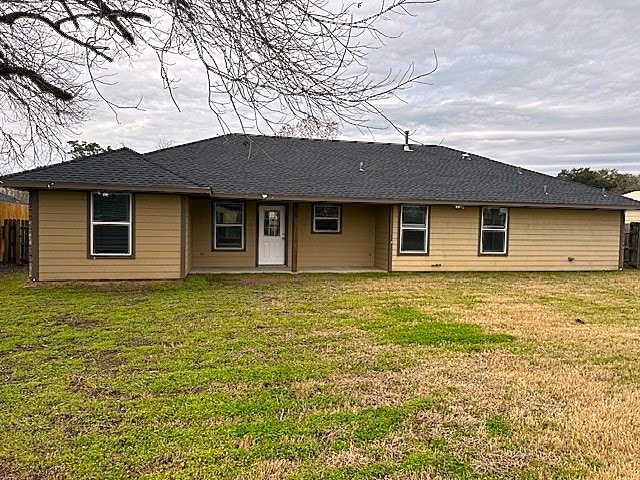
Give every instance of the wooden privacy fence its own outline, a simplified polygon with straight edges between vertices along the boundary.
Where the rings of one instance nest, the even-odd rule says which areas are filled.
[[[631,223],[627,228],[625,233],[624,252],[624,264],[636,268],[640,268],[640,223]]]
[[[0,227],[5,219],[29,220],[29,206],[26,204],[0,202]]]
[[[5,219],[0,229],[0,250],[2,262],[5,263],[28,264],[29,260],[29,220]]]

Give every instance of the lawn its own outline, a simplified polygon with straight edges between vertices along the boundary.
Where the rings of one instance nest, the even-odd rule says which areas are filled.
[[[29,286],[23,274],[12,273],[0,278],[0,479],[54,478],[389,479],[521,479],[640,478],[640,271],[582,274],[457,274],[259,275],[193,276],[183,283],[135,283]]]

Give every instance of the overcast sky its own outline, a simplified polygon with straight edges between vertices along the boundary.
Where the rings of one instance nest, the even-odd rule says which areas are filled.
[[[403,32],[402,36],[370,55],[369,62],[374,72],[390,68],[401,69],[413,61],[419,69],[430,70],[433,64],[433,49],[437,52],[440,67],[429,79],[430,85],[417,85],[402,95],[405,101],[386,104],[383,111],[400,127],[411,130],[414,141],[429,144],[438,143],[554,175],[562,168],[585,166],[640,173],[640,6],[637,0],[547,0],[541,1],[443,0],[439,3],[414,8],[415,17],[393,17],[381,26],[391,33]],[[155,149],[161,140],[179,144],[216,135],[222,131],[206,105],[206,82],[196,63],[181,62],[176,71],[181,80],[175,93],[181,111],[177,111],[161,84],[157,63],[151,55],[144,55],[131,65],[114,67],[118,84],[106,92],[122,103],[136,103],[141,96],[143,111],[129,110],[119,111],[120,125],[105,106],[98,104],[92,119],[78,129],[78,138],[114,147],[125,145],[142,153]],[[402,138],[392,128],[374,132],[374,140],[402,142]],[[370,141],[371,135],[345,127],[340,138]],[[380,0],[364,0],[365,4],[378,4]]]

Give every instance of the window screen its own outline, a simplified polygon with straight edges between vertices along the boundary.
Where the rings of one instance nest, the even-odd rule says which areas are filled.
[[[340,233],[341,229],[341,205],[329,205],[319,204],[313,206],[313,233]]]
[[[482,211],[481,242],[480,249],[480,254],[507,254],[507,242],[508,218],[509,212],[508,208],[484,207]]]
[[[240,250],[244,249],[244,221],[245,209],[243,203],[228,203],[216,202],[214,208],[214,248],[220,250]]]
[[[401,207],[400,238],[400,253],[427,253],[428,245],[428,206],[406,205]]]
[[[114,255],[123,256],[132,255],[131,195],[118,193],[92,193],[91,198],[91,255],[103,255],[107,256]]]

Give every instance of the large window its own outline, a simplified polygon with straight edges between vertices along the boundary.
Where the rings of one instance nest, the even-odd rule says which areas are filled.
[[[508,247],[508,222],[509,208],[485,207],[482,210],[481,227],[480,254],[499,255],[506,255]]]
[[[415,254],[428,254],[428,206],[406,205],[401,207],[400,234],[400,253]]]
[[[113,193],[101,193],[95,192],[91,194],[90,211],[91,223],[90,234],[91,256],[132,256],[132,199],[131,194]]]
[[[214,250],[243,250],[245,245],[245,207],[244,203],[234,202],[215,202],[214,207]]]
[[[315,233],[341,233],[341,206],[338,205],[317,204],[313,206],[313,218],[312,231]]]

